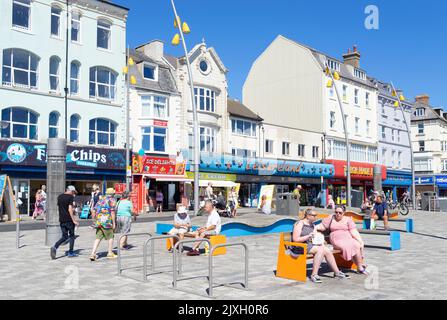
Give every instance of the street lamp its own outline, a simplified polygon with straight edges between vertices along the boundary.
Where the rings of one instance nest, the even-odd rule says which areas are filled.
[[[350,145],[348,132],[347,127],[346,119],[342,102],[341,103],[339,92],[337,87],[335,84],[335,80],[340,80],[340,75],[335,70],[333,74],[329,68],[328,64],[326,62],[326,68],[325,72],[331,79],[327,83],[327,88],[334,88],[336,93],[337,98],[341,113],[342,113],[342,118],[345,136],[346,149],[347,157],[347,171],[346,175],[347,177],[347,207],[351,207],[351,176],[350,153]]]
[[[131,192],[131,179],[132,175],[129,176],[129,172],[130,162],[130,123],[130,101],[129,103],[130,97],[130,85],[136,85],[137,81],[134,75],[129,76],[129,67],[134,66],[134,61],[130,55],[130,51],[128,47],[127,52],[127,61],[126,65],[123,69],[123,73],[126,78],[126,110],[125,114],[126,122],[126,148],[125,146],[126,152],[126,190]]]
[[[406,100],[405,99],[405,98],[402,94],[398,96],[397,92],[392,82],[391,81],[392,92],[392,96],[397,98],[395,99],[397,99],[394,103],[394,107],[399,108],[401,111],[403,117],[407,132],[411,155],[411,160],[412,182],[412,193],[411,191],[412,199],[412,204],[414,209],[417,210],[416,199],[415,179],[414,160],[413,146],[412,145],[410,128],[408,124],[407,120],[405,116],[404,109],[402,106],[401,102]]]
[[[175,35],[172,40],[172,44],[176,46],[179,45],[180,41],[181,41],[183,45],[189,78],[191,94],[191,103],[193,114],[193,119],[194,153],[194,211],[196,215],[199,210],[199,174],[200,152],[199,145],[200,141],[199,136],[199,124],[196,104],[194,92],[194,85],[190,62],[188,56],[188,52],[185,41],[184,34],[190,34],[190,28],[186,22],[181,23],[180,17],[178,16],[174,1],[175,0],[171,0],[172,7],[174,12],[175,19],[174,23],[174,27],[180,31]]]

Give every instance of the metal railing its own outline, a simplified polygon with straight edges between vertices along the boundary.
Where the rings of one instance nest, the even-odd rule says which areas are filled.
[[[152,235],[151,233],[131,233],[127,234],[123,234],[119,237],[118,242],[118,251],[117,264],[118,274],[119,276],[122,275],[122,271],[126,269],[122,268],[122,259],[123,259],[121,250],[121,246],[120,244],[123,237],[132,237],[143,236],[147,236],[151,239]]]
[[[204,295],[184,289],[179,289],[176,284],[180,281],[182,281],[200,278],[207,277],[209,284],[209,288],[213,287],[212,286],[212,280],[210,274],[211,265],[212,261],[212,255],[210,254],[208,258],[208,263],[209,267],[207,276],[202,276],[190,277],[178,278],[182,273],[181,253],[181,249],[183,244],[190,243],[203,242],[207,242],[211,248],[211,243],[209,239],[198,238],[200,239],[192,239],[182,240],[178,242],[174,247],[173,254],[173,289],[196,295],[202,296],[207,298],[210,297],[209,294],[210,291],[208,289],[208,296]],[[177,258],[179,258],[178,261],[178,266],[177,263]],[[177,254],[180,250],[180,255]]]
[[[150,237],[145,241],[143,249],[143,281],[147,282],[147,277],[154,274],[165,273],[162,271],[156,272],[155,269],[155,248],[153,244],[153,241],[157,240],[168,239],[174,239],[178,241],[179,241],[179,237],[175,235],[162,235],[164,236],[160,236]],[[151,269],[151,273],[147,272],[148,265],[147,260],[147,249],[150,243],[151,252],[150,254],[151,258],[151,265],[150,263]],[[170,265],[168,266],[162,266],[165,267],[170,267]]]
[[[216,285],[216,287],[224,286],[233,288],[241,290],[248,290],[248,264],[249,254],[248,247],[245,243],[239,242],[240,243],[223,244],[219,244],[211,248],[210,253],[210,258],[209,275],[210,279],[209,296],[213,297],[213,255],[214,251],[220,248],[226,247],[230,247],[241,246],[244,248],[245,264],[244,283],[225,283]],[[235,284],[240,284],[243,288],[236,287]]]

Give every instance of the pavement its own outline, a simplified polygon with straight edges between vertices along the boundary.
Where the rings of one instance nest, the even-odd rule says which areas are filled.
[[[0,299],[133,299],[137,300],[152,299],[184,300],[205,298],[197,294],[206,295],[207,256],[183,257],[184,276],[203,277],[179,282],[178,288],[193,291],[189,293],[172,289],[172,255],[165,250],[165,244],[162,240],[155,243],[155,269],[164,273],[149,276],[147,282],[142,282],[142,245],[147,237],[131,237],[128,242],[135,247],[123,254],[123,276],[117,276],[117,261],[105,259],[106,243],[100,245],[101,259],[91,263],[88,258],[95,238],[94,231],[88,227],[80,227],[77,231],[78,236],[75,246],[81,256],[74,258],[64,257],[65,246],[58,249],[58,259],[51,261],[48,247],[44,246],[45,230],[35,230],[23,231],[20,249],[16,249],[16,232],[0,232],[0,242],[2,246],[0,253]],[[307,299],[378,300],[401,299],[447,299],[447,282],[444,273],[447,262],[447,233],[444,227],[447,223],[447,213],[410,212],[410,216],[415,220],[415,234],[401,233],[402,249],[394,252],[376,248],[366,248],[366,257],[371,275],[367,276],[351,273],[351,278],[347,280],[334,279],[324,264],[320,273],[323,277],[323,284],[301,283],[275,277],[279,234],[228,238],[228,242],[243,242],[249,246],[249,290],[241,290],[225,287],[216,287],[213,292],[217,299],[238,300],[250,299],[264,300],[279,299],[284,300]],[[244,257],[242,248],[229,248],[227,255],[214,257],[214,283],[242,282],[244,272]],[[237,219],[250,223],[266,224],[282,217],[257,214],[249,211]],[[132,232],[155,232],[155,222],[140,222],[132,225]],[[386,237],[364,235],[365,244],[378,246],[386,244]],[[194,217],[193,224],[200,224],[205,217]]]

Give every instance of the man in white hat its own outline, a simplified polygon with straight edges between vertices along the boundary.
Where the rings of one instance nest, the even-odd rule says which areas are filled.
[[[184,238],[185,233],[189,232],[191,228],[191,221],[186,207],[184,206],[179,206],[177,212],[174,217],[174,227],[167,233],[170,235],[174,235],[178,236],[180,240],[183,240]],[[174,245],[172,237],[170,240],[171,242],[171,248],[170,250],[171,252]]]

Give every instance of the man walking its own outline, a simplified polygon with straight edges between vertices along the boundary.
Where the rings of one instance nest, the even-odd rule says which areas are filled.
[[[74,186],[69,186],[66,188],[66,192],[58,196],[57,202],[59,214],[59,219],[60,225],[62,232],[62,238],[56,242],[56,244],[50,249],[50,253],[52,260],[56,259],[56,253],[59,246],[69,240],[69,250],[67,256],[70,258],[79,256],[72,250],[74,249],[75,235],[75,226],[78,226],[79,224],[74,217],[74,209],[73,205],[74,201],[74,197],[77,192]]]

